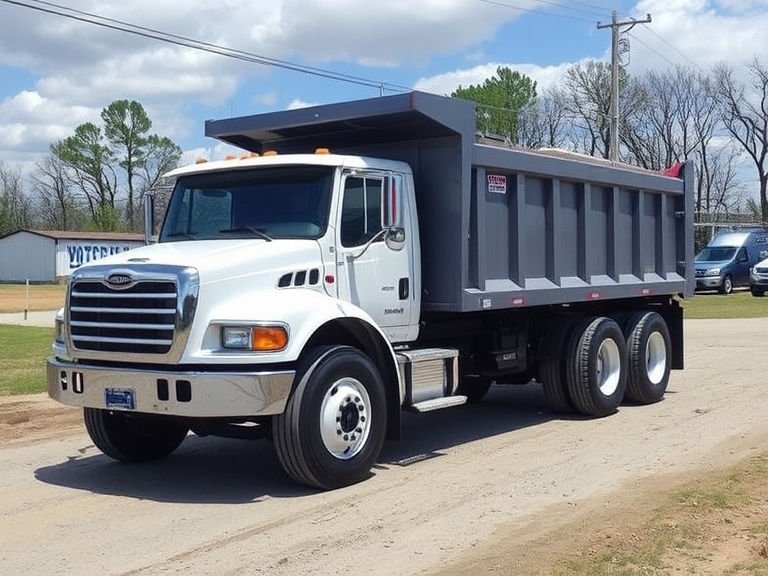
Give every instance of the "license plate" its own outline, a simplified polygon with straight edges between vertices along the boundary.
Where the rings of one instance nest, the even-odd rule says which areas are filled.
[[[107,388],[105,391],[105,404],[107,409],[126,410],[136,410],[135,397],[135,390],[122,388]]]

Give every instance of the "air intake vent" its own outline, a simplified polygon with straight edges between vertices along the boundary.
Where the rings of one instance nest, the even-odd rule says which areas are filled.
[[[309,285],[311,286],[319,284],[319,269],[306,270],[302,270],[285,274],[280,277],[277,284],[277,288],[298,287]]]

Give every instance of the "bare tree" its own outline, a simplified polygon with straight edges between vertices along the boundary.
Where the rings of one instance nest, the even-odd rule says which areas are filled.
[[[551,89],[520,110],[518,125],[518,134],[517,141],[522,146],[531,148],[550,147],[565,147],[565,111],[562,100],[562,93]]]
[[[759,185],[759,196],[762,220],[768,223],[768,164],[766,160],[768,153],[768,69],[756,58],[746,65],[749,83],[738,81],[732,68],[724,64],[717,66],[714,73],[713,90],[718,99],[721,118],[725,128],[751,159],[756,169]]]
[[[595,156],[608,158],[610,130],[611,70],[608,63],[594,60],[572,65],[566,72],[565,79],[558,94],[570,121],[568,137],[576,150]]]
[[[0,161],[0,236],[10,233],[19,229],[30,227],[33,222],[33,216],[32,203],[24,193],[20,171],[7,166],[4,162]]]
[[[66,166],[60,158],[51,154],[36,161],[34,169],[30,175],[33,193],[36,200],[38,217],[42,225],[47,229],[66,230],[73,230],[83,225],[85,219],[70,176]]]

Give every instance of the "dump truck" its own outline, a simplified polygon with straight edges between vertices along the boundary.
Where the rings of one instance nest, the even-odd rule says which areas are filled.
[[[83,408],[85,426],[96,447],[116,460],[141,461],[169,456],[189,433],[270,440],[284,471],[293,481],[321,489],[336,489],[368,478],[385,441],[400,439],[402,413],[450,409],[482,398],[492,385],[526,384],[540,387],[551,411],[605,418],[621,406],[662,400],[672,369],[683,369],[683,316],[679,298],[694,294],[693,221],[693,165],[681,164],[664,174],[556,150],[521,150],[476,132],[474,103],[420,92],[414,92],[206,122],[205,134],[244,151],[234,159],[196,163],[169,173],[175,183],[156,242],[82,266],[72,273],[47,368],[48,394],[58,402]]]

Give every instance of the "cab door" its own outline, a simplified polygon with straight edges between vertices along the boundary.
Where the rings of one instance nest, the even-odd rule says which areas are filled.
[[[337,261],[338,295],[340,299],[346,300],[365,310],[392,341],[405,340],[411,321],[411,311],[413,299],[413,280],[411,276],[410,249],[393,249],[386,240],[387,232],[384,228],[385,183],[390,181],[384,173],[354,171],[345,173],[342,179],[342,193],[337,223]]]

